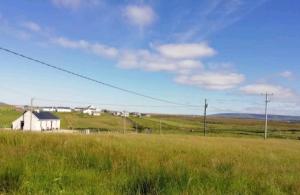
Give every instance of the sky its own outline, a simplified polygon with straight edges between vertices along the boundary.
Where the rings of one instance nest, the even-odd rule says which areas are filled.
[[[161,113],[184,114],[203,114],[204,98],[208,100],[208,113],[242,112],[247,113],[264,113],[264,93],[271,93],[269,107],[269,112],[273,114],[292,115],[300,115],[300,11],[300,2],[296,0],[279,1],[275,0],[174,0],[170,1],[148,0],[125,1],[111,0],[61,0],[29,1],[12,0],[0,2],[0,46],[98,80],[146,95],[182,104],[199,105],[188,107],[169,104],[129,94],[51,69],[34,62],[0,51],[0,102],[20,105],[29,104],[31,97],[35,98],[34,104],[41,106],[85,106],[91,104],[106,109]]]

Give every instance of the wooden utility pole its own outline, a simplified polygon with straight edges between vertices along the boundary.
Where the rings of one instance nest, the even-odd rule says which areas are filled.
[[[204,136],[206,136],[206,126],[207,128],[206,122],[206,118],[207,110],[208,106],[207,99],[205,99],[204,112]]]
[[[270,103],[269,95],[270,96],[274,95],[272,94],[270,94],[266,92],[264,95],[265,95],[265,124],[264,135],[264,139],[267,139],[268,133],[268,103]]]
[[[30,105],[30,131],[32,131],[32,116],[33,108],[33,104],[34,98],[31,98]]]
[[[125,135],[126,129],[126,120],[125,113],[124,111],[123,122],[123,132]]]
[[[137,122],[135,122],[135,125],[136,133],[138,133]]]
[[[159,133],[161,134],[162,127],[161,118],[160,120],[160,129]]]

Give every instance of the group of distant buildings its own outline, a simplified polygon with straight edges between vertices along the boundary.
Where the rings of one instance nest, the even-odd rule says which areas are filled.
[[[52,113],[57,112],[66,113],[77,112],[93,116],[99,116],[103,113],[107,113],[111,114],[115,116],[126,117],[132,116],[137,117],[149,117],[151,115],[137,112],[118,111],[102,110],[91,105],[86,107],[77,107],[73,108],[67,107],[36,107],[32,109],[28,106],[24,106],[23,109],[26,110],[19,118],[12,122],[12,129],[15,130],[47,131],[58,130],[60,129],[60,120],[57,116]]]

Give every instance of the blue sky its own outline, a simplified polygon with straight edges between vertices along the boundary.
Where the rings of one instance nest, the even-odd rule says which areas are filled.
[[[228,112],[241,112],[264,113],[264,97],[259,94],[266,92],[274,93],[271,99],[270,112],[274,114],[300,115],[300,57],[299,53],[300,49],[300,2],[295,0],[284,1],[260,0],[186,0],[161,1],[155,0],[146,1],[70,0],[26,1],[12,0],[0,2],[0,40],[1,46],[76,72],[81,73],[99,80],[148,95],[186,104],[202,105],[206,97],[209,102],[209,113]],[[36,97],[36,105],[55,105],[78,106],[92,104],[105,108],[135,111],[187,114],[202,114],[202,108],[177,107],[128,94],[61,73],[0,51],[0,101],[15,104],[28,104],[30,97]]]

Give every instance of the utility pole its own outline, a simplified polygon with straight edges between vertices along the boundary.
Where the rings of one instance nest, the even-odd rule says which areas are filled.
[[[206,126],[207,128],[206,123],[206,118],[207,110],[208,106],[207,99],[205,99],[204,113],[204,136],[206,136]]]
[[[30,105],[30,131],[32,131],[32,116],[33,108],[33,104],[34,98],[31,98]]]
[[[268,103],[269,103],[271,102],[269,98],[269,96],[270,96],[274,95],[267,92],[264,94],[263,94],[265,97],[265,126],[264,135],[264,139],[267,139],[268,129]]]
[[[123,131],[124,135],[126,131],[126,117],[125,116],[126,114],[124,110],[123,115]]]
[[[162,127],[161,118],[160,120],[160,129],[159,133],[161,134]]]
[[[137,122],[135,122],[135,125],[136,133],[138,133]]]

